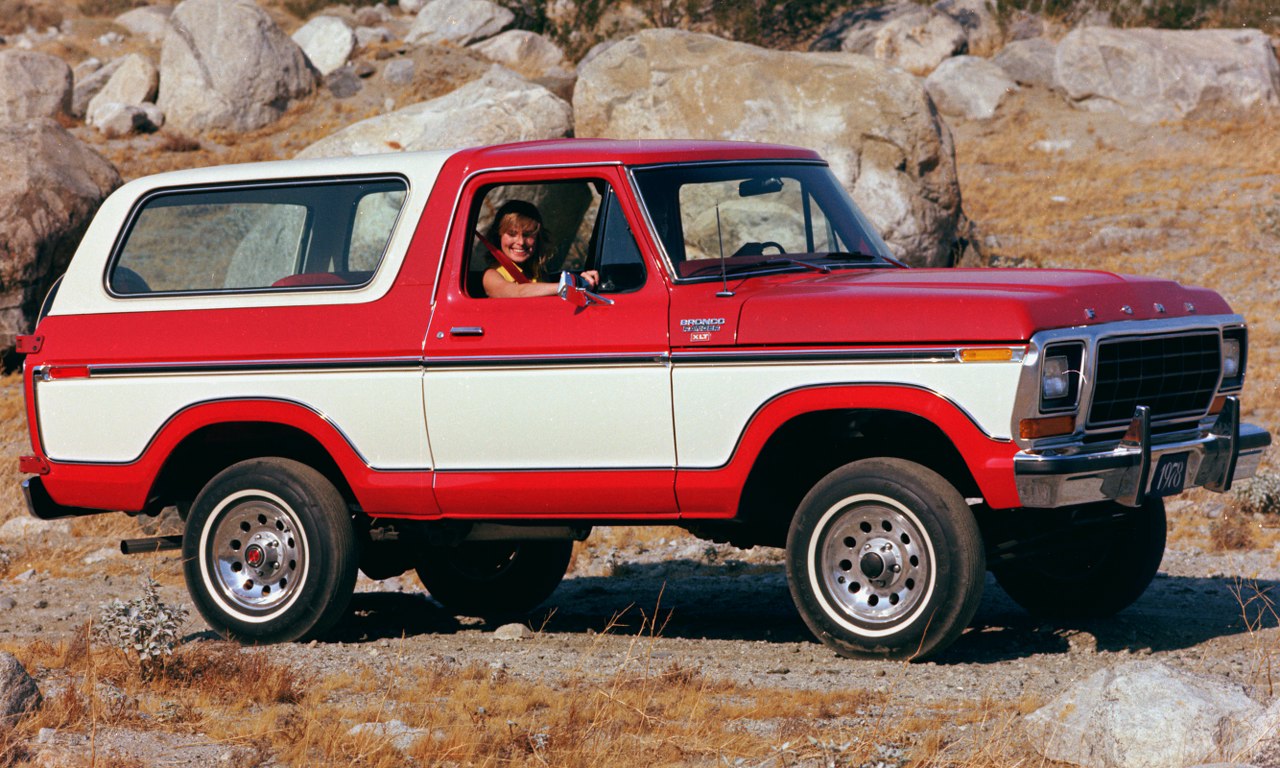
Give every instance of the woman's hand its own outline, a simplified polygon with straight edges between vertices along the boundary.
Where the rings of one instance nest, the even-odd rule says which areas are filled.
[[[587,270],[580,273],[579,277],[587,283],[587,288],[592,291],[596,290],[599,283],[599,278],[598,271],[594,270]]]

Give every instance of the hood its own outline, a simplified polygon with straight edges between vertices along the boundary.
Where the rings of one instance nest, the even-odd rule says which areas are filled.
[[[827,343],[966,343],[1027,341],[1036,331],[1120,321],[1225,314],[1232,312],[1226,302],[1212,290],[1185,287],[1168,280],[1091,271],[1018,269],[898,269],[848,271],[772,284],[754,280],[741,306],[737,343],[744,345]]]

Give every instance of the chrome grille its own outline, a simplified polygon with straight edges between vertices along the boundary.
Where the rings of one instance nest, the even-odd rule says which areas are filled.
[[[1123,338],[1103,340],[1098,347],[1092,403],[1087,424],[1091,428],[1100,428],[1127,423],[1133,416],[1136,406],[1143,405],[1150,407],[1153,420],[1167,420],[1204,415],[1211,403],[1220,377],[1220,338],[1217,332],[1201,332],[1166,336]]]

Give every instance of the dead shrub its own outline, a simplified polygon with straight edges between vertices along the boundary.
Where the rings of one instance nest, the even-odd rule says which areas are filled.
[[[1248,549],[1254,545],[1254,526],[1250,517],[1233,510],[1223,510],[1219,517],[1212,521],[1209,527],[1210,541],[1214,549],[1221,551],[1230,551]]]
[[[95,16],[99,17],[108,16],[114,17],[131,9],[149,4],[147,0],[80,0],[78,6],[81,12],[87,16]]]
[[[304,682],[295,671],[271,661],[265,653],[245,650],[232,643],[202,642],[183,646],[168,659],[156,682],[160,688],[197,689],[202,693],[223,701],[246,701],[262,705],[273,704],[297,704],[304,696]]]
[[[182,153],[198,151],[202,148],[199,141],[191,137],[181,133],[176,133],[164,132],[161,137],[158,147],[159,151],[166,152]]]
[[[64,17],[58,11],[26,0],[0,0],[0,33],[5,35],[21,33],[29,27],[40,30],[61,25]]]

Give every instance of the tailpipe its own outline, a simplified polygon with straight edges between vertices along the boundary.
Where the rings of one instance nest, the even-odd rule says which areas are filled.
[[[177,535],[121,540],[120,549],[124,555],[181,549],[184,536]]]

